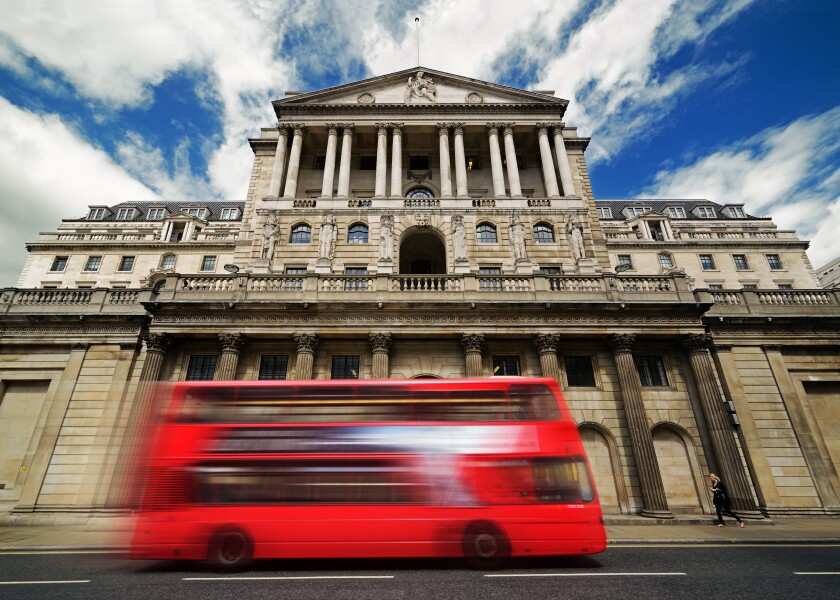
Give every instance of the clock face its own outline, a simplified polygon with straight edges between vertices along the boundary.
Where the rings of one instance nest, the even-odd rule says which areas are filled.
[[[423,199],[430,198],[434,198],[434,194],[428,188],[420,187],[415,187],[407,192],[406,198],[419,198]]]

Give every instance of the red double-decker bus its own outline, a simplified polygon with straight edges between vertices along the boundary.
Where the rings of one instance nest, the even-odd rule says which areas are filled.
[[[476,568],[498,568],[511,556],[590,554],[604,551],[606,542],[601,510],[581,440],[556,382],[550,379],[495,378],[476,380],[412,380],[180,382],[167,388],[166,414],[150,439],[148,455],[142,461],[145,485],[129,556],[140,559],[207,559],[222,567],[239,567],[253,559],[333,557],[465,557]]]

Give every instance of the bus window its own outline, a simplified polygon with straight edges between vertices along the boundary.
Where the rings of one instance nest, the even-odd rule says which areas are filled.
[[[515,420],[555,421],[561,419],[557,400],[549,388],[542,384],[512,384],[509,389],[511,405]]]
[[[594,498],[594,489],[589,478],[585,462],[582,457],[570,459],[557,458],[537,459],[533,461],[535,493],[538,501],[545,502],[591,502]]]

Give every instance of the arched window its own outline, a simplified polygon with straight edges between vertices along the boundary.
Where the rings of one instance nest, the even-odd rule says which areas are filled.
[[[348,237],[348,243],[355,244],[364,244],[368,243],[368,227],[362,223],[357,223],[350,226]]]
[[[307,224],[303,223],[294,226],[292,229],[291,238],[291,243],[296,244],[308,244],[311,240],[311,227]]]
[[[479,243],[497,243],[496,227],[488,223],[482,223],[478,225],[476,230],[477,234],[477,239]]]
[[[671,254],[665,252],[658,254],[658,258],[661,268],[674,268],[674,263],[673,258]]]
[[[174,254],[165,254],[161,256],[160,269],[173,269],[175,265],[176,258]]]
[[[555,240],[552,226],[546,223],[537,223],[534,227],[534,239],[536,243],[554,243]]]
[[[434,194],[430,189],[423,187],[416,187],[409,190],[406,194],[406,198],[419,199],[429,199],[434,198]]]

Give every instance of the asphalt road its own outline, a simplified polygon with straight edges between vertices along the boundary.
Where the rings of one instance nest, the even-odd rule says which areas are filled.
[[[278,598],[299,600],[392,599],[396,600],[515,599],[603,598],[607,599],[652,598],[760,599],[840,598],[840,546],[781,546],[729,545],[714,547],[708,545],[685,547],[614,547],[597,556],[513,561],[505,571],[481,572],[464,569],[463,564],[435,560],[293,561],[260,562],[247,572],[223,575],[192,563],[130,561],[122,557],[92,553],[0,553],[0,598],[126,599],[176,598],[180,600]]]

